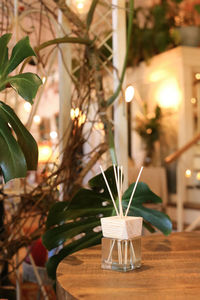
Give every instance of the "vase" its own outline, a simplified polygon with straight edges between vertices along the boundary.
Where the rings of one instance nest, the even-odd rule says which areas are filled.
[[[141,238],[142,224],[143,220],[142,217],[136,217],[126,216],[122,217],[118,216],[113,216],[111,217],[107,217],[101,218],[101,223],[103,236],[102,241],[102,260],[101,265],[102,269],[112,270],[125,272],[133,270],[141,266]]]
[[[135,238],[122,240],[109,238],[102,238],[102,263],[101,265],[102,269],[105,269],[118,271],[125,272],[133,270],[140,267],[141,265],[141,236]]]
[[[181,27],[175,28],[178,33],[180,41],[180,45],[194,47],[196,47],[200,45],[200,27],[196,26],[185,26]]]

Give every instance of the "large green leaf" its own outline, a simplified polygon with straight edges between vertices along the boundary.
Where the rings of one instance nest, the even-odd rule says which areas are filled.
[[[158,211],[157,210],[148,208],[141,205],[132,205],[130,208],[129,213],[130,214],[128,215],[141,216],[147,221],[151,224],[156,227],[162,232],[166,235],[170,234],[172,230],[172,225],[171,221],[167,215],[162,212]]]
[[[21,149],[16,141],[12,135],[11,130],[8,125],[0,115],[0,166],[3,176],[5,182],[6,182],[14,178],[23,177],[26,175],[27,168],[25,158]]]
[[[34,139],[24,126],[11,108],[0,100],[0,135],[1,133],[0,142],[0,166],[5,182],[9,181],[11,179],[25,176],[28,169],[29,170],[34,170],[37,168],[38,152],[37,145]],[[11,34],[4,34],[0,39],[0,91],[1,91],[10,86],[16,90],[23,98],[31,103],[39,87],[42,83],[41,79],[36,74],[30,73],[21,74],[14,76],[8,76],[8,74],[14,70],[24,59],[35,54],[29,43],[29,38],[26,37],[18,42],[13,49],[9,60],[8,55],[8,43],[11,37]]]
[[[24,74],[19,74],[15,76],[9,77],[7,78],[6,83],[10,83],[11,86],[18,92],[20,96],[31,103],[33,103],[32,99],[35,98],[37,91],[39,87],[42,83],[42,81],[36,74],[30,73],[22,73]]]
[[[37,168],[38,156],[38,149],[37,144],[33,137],[28,130],[27,130],[19,119],[11,108],[7,105],[1,101],[0,102],[0,117],[8,124],[10,124],[15,133],[17,137],[17,141],[23,153],[24,157],[26,161],[26,165],[28,170],[36,170]],[[15,152],[15,146],[10,145],[10,150],[11,152]],[[6,136],[5,139],[12,135],[11,131],[9,131],[9,135]],[[0,129],[2,127],[0,123]]]
[[[5,71],[4,71],[6,75],[7,75],[13,71],[24,59],[30,56],[36,56],[35,52],[34,51],[31,47],[29,41],[29,37],[24,37],[26,38],[21,39],[15,46],[12,51],[11,57],[9,61],[8,65]]]
[[[6,34],[0,37],[0,55],[1,53],[0,58],[0,75],[2,72],[6,66],[8,62],[8,49],[7,45],[10,40],[12,35],[10,34]]]
[[[0,60],[0,91],[4,90],[5,88],[10,86],[18,92],[20,96],[31,103],[34,103],[32,101],[35,97],[38,89],[42,82],[41,80],[36,74],[30,73],[19,74],[15,76],[8,76],[8,74],[12,72],[24,59],[30,56],[35,56],[35,53],[31,47],[29,43],[29,38],[25,37],[18,42],[13,49],[10,59],[8,59],[8,49],[7,45],[11,37],[11,34],[4,34],[0,39],[0,51],[1,55]]]
[[[48,250],[51,250],[57,247],[62,244],[66,241],[83,232],[90,230],[99,225],[99,221],[96,217],[93,217],[89,218],[85,219],[87,220],[82,219],[76,222],[70,222],[53,228],[53,229],[46,231],[44,235],[43,236],[43,242]]]
[[[51,256],[46,265],[47,270],[49,277],[50,277],[55,280],[56,278],[56,270],[58,265],[60,261],[66,257],[66,256],[71,254],[82,249],[99,244],[100,244],[102,236],[102,233],[90,232],[84,236],[76,240],[65,246],[60,250],[58,254]]]
[[[57,203],[51,207],[47,220],[47,230],[43,237],[43,243],[49,250],[62,244],[65,245],[63,249],[49,260],[47,264],[47,268],[49,275],[53,278],[55,278],[56,267],[61,260],[67,255],[78,250],[94,245],[94,243],[100,242],[101,233],[94,233],[94,228],[100,225],[100,217],[107,217],[115,214],[115,212],[107,187],[101,173],[90,180],[88,184],[91,189],[80,189],[70,202],[63,202]],[[144,217],[144,225],[150,232],[154,232],[156,228],[167,235],[171,232],[172,226],[171,222],[167,215],[159,211],[145,207],[144,204],[149,203],[161,203],[161,198],[154,194],[145,183],[139,182],[129,211],[129,215],[140,216]],[[116,185],[113,168],[111,167],[104,172],[112,192],[113,196],[118,204]],[[123,209],[126,210],[134,185],[132,183],[123,196]],[[76,236],[82,233],[85,235],[77,241],[72,241]],[[64,244],[67,240],[67,245]]]
[[[162,201],[160,197],[155,194],[149,189],[148,185],[142,182],[139,182],[135,191],[132,204],[137,205],[137,204],[148,203],[161,203]],[[123,197],[123,201],[129,201],[130,198],[135,185],[135,183],[134,183],[129,186],[129,188],[124,192]]]

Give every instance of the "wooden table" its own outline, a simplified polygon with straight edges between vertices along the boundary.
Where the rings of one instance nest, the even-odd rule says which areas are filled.
[[[174,233],[167,237],[160,235],[153,235],[142,237],[142,268],[125,273],[108,270],[101,270],[101,250],[100,245],[79,251],[63,260],[59,265],[57,271],[57,292],[59,300],[67,299],[78,299],[97,300],[101,299],[105,300],[142,299],[154,300],[158,299],[181,300],[187,299],[196,300],[200,299],[200,232],[187,232],[183,233]]]

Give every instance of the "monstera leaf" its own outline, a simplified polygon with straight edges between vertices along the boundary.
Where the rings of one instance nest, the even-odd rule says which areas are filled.
[[[11,179],[25,176],[27,170],[33,170],[37,168],[38,152],[37,145],[34,139],[21,122],[13,110],[6,104],[0,101],[0,171],[2,172],[5,183]],[[8,44],[11,38],[12,34],[4,34],[0,39],[0,91],[1,91],[8,87],[12,87],[22,97],[26,100],[32,103],[39,87],[42,83],[41,79],[36,74],[30,73],[25,73],[12,76],[9,75],[24,59],[35,54],[29,43],[29,38],[25,37],[17,43],[13,49],[9,60],[8,51]]]
[[[30,38],[26,37],[20,40],[15,46],[12,51],[10,59],[9,60],[8,53],[8,48],[7,46],[11,38],[12,34],[4,34],[0,39],[0,51],[1,55],[0,60],[0,91],[4,90],[5,88],[10,86],[16,90],[19,95],[23,97],[23,98],[33,104],[33,99],[35,96],[39,87],[42,83],[41,79],[35,74],[31,73],[26,73],[20,74],[13,76],[8,75],[26,58],[32,56],[36,56],[35,52],[34,52],[29,43],[29,39]]]
[[[80,189],[70,202],[59,202],[53,205],[48,216],[46,225],[47,229],[43,237],[43,243],[48,250],[51,250],[59,246],[64,244],[64,247],[55,255],[50,258],[47,263],[47,269],[49,276],[55,279],[57,265],[64,257],[74,252],[100,243],[102,237],[101,230],[99,230],[100,222],[100,218],[115,215],[115,211],[108,191],[102,175],[100,173],[88,182],[90,189]],[[129,211],[129,215],[136,216],[142,216],[144,219],[144,225],[153,233],[155,230],[154,226],[166,235],[167,235],[171,232],[172,226],[171,222],[167,215],[159,211],[144,206],[144,204],[151,203],[159,203],[163,201],[150,190],[146,183],[140,182],[137,186],[135,194]],[[105,173],[114,198],[115,198],[118,203],[117,192],[113,168],[109,167]],[[134,185],[134,182],[125,192],[123,196],[123,204],[124,212],[127,207]],[[79,239],[72,239],[78,235],[79,235]]]
[[[26,176],[26,170],[34,170],[37,168],[38,150],[36,142],[32,136],[24,126],[14,112],[9,106],[4,103],[0,101],[0,165],[3,175],[5,183],[6,182],[13,178],[24,177]],[[12,132],[13,130],[17,138],[16,140],[12,133]]]

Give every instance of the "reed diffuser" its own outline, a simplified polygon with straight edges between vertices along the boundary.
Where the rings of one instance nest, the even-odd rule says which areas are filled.
[[[113,165],[114,172],[118,196],[119,203],[119,207],[117,207],[106,177],[101,165],[100,168],[107,187],[114,206],[116,212],[116,216],[101,218],[101,223],[103,235],[102,242],[102,269],[109,269],[126,272],[132,270],[141,266],[141,237],[143,217],[136,217],[128,216],[129,209],[141,174],[143,169],[142,166],[139,173],[135,184],[125,213],[124,214],[122,205],[123,183],[123,167]]]

